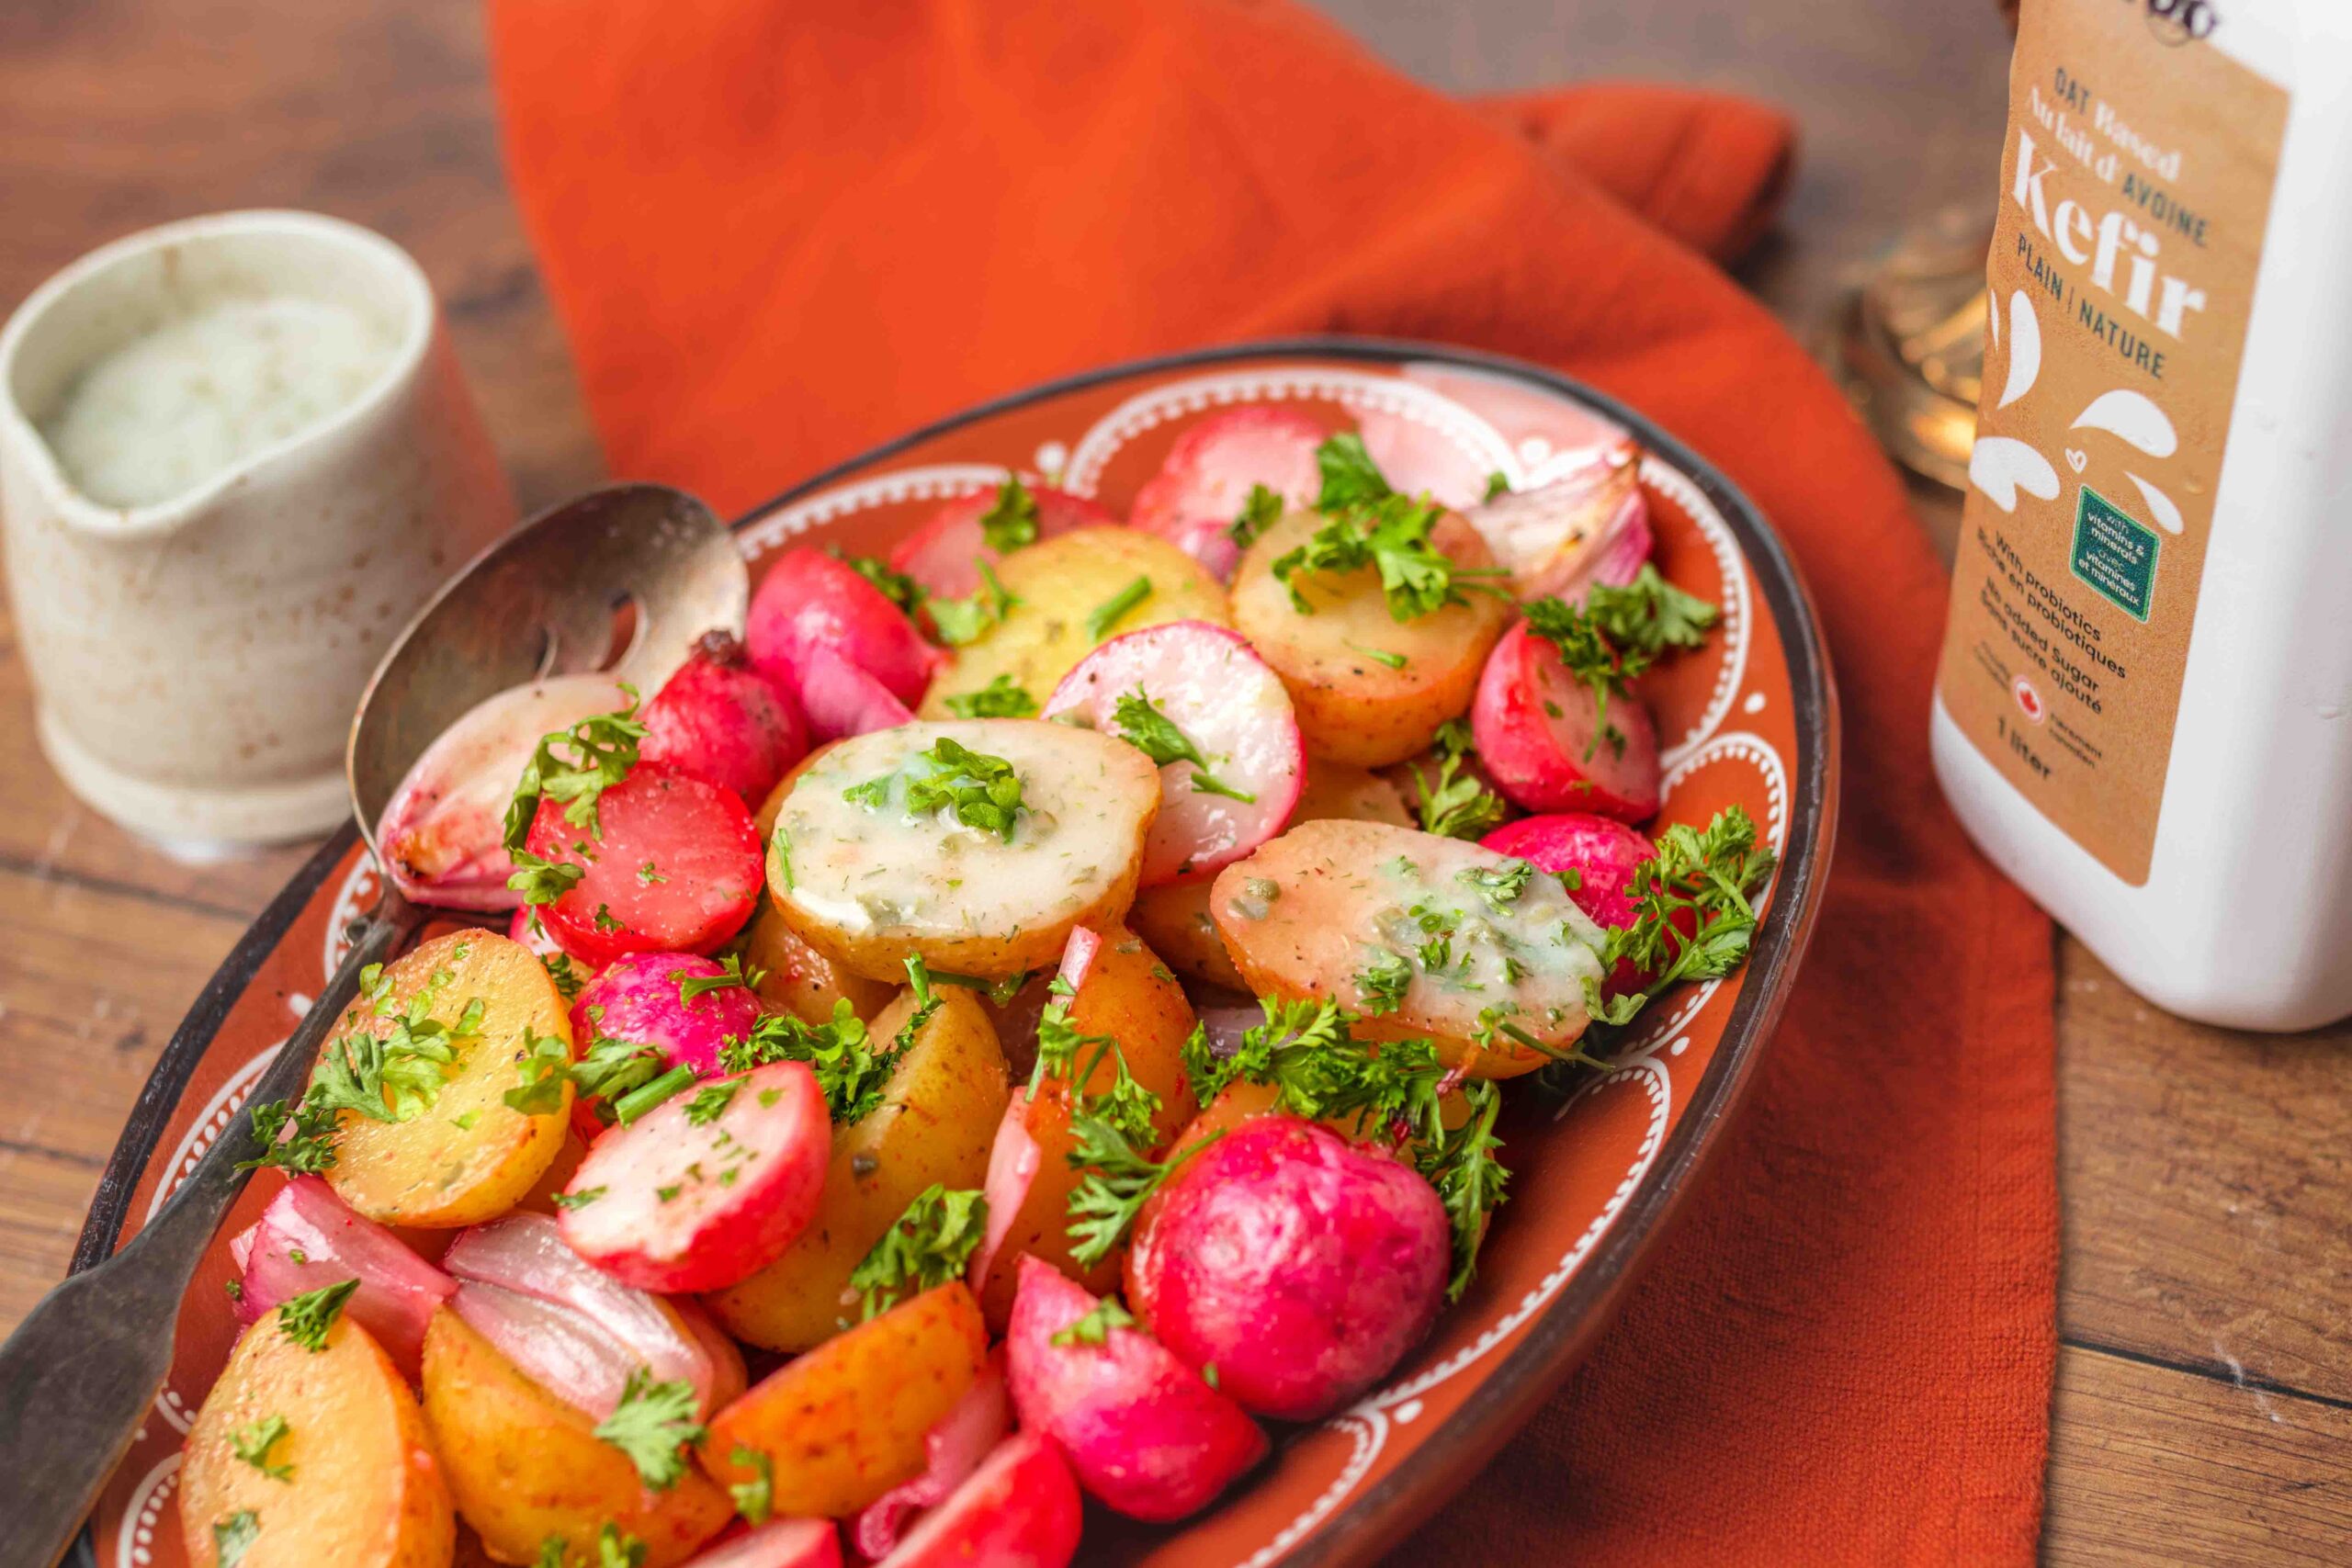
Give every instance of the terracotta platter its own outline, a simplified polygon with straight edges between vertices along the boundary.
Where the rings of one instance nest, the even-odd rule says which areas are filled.
[[[946,499],[996,485],[1009,466],[1124,510],[1188,424],[1234,403],[1281,402],[1363,433],[1374,452],[1472,485],[1498,471],[1520,489],[1561,470],[1616,425],[1638,438],[1661,570],[1724,608],[1724,625],[1703,651],[1668,661],[1640,687],[1657,716],[1668,786],[1661,820],[1702,823],[1726,804],[1743,804],[1782,858],[1749,964],[1729,979],[1664,998],[1607,1050],[1613,1066],[1561,1100],[1514,1091],[1503,1122],[1513,1179],[1470,1292],[1382,1388],[1324,1424],[1281,1433],[1277,1456],[1206,1516],[1175,1530],[1144,1530],[1091,1512],[1082,1562],[1264,1567],[1368,1562],[1461,1485],[1564,1379],[1590,1344],[1717,1145],[1784,1007],[1819,899],[1835,818],[1837,718],[1824,655],[1804,590],[1785,552],[1750,503],[1687,449],[1634,412],[1546,371],[1447,350],[1323,338],[1255,345],[1116,367],[1040,388],[920,431],[799,486],[741,520],[738,534],[752,563],[794,542],[882,552]],[[114,1153],[81,1240],[76,1268],[103,1257],[137,1231],[222,1128],[338,957],[345,924],[374,897],[374,869],[348,829],[306,865],[232,953],[164,1054]],[[182,1437],[235,1338],[227,1238],[252,1223],[279,1182],[268,1174],[254,1182],[215,1241],[181,1316],[173,1375],[105,1497],[77,1561],[107,1568],[182,1568],[175,1482]]]

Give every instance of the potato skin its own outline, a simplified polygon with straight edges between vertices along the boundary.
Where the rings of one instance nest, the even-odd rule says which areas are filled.
[[[325,1178],[352,1209],[381,1224],[443,1230],[481,1223],[507,1212],[530,1193],[564,1146],[573,1089],[562,1083],[557,1108],[546,1114],[524,1115],[503,1103],[504,1092],[519,1086],[524,1032],[573,1044],[566,1005],[536,955],[502,934],[463,930],[425,942],[385,968],[391,998],[402,1007],[442,969],[451,976],[436,989],[433,1017],[453,1024],[473,998],[485,1003],[480,1035],[458,1051],[458,1066],[429,1110],[407,1122],[379,1122],[346,1111],[340,1119],[336,1162]],[[369,1016],[364,998],[356,1011],[374,1033],[384,1035],[393,1021]]]
[[[865,1507],[926,1468],[925,1434],[950,1412],[978,1377],[988,1355],[988,1336],[976,1302],[962,1281],[953,1281],[915,1296],[786,1364],[712,1418],[703,1462],[723,1485],[752,1480],[757,1469],[731,1458],[738,1445],[767,1455],[772,1463],[774,1508],[779,1517],[844,1517]]]
[[[1108,1034],[1118,1042],[1131,1074],[1162,1101],[1154,1120],[1157,1145],[1166,1145],[1193,1117],[1198,1108],[1182,1067],[1182,1050],[1195,1021],[1189,1000],[1156,953],[1129,930],[1116,926],[1102,930],[1101,949],[1068,1004],[1070,1025],[1082,1034]],[[1069,1197],[1083,1175],[1064,1157],[1073,1145],[1068,1081],[1051,1077],[1032,1100],[1023,1089],[1026,1129],[1042,1152],[1039,1167],[1012,1221],[976,1286],[991,1328],[1000,1330],[1010,1321],[1022,1255],[1038,1256],[1099,1294],[1116,1288],[1120,1261],[1116,1253],[1085,1270],[1073,1260],[1067,1231]],[[1085,1087],[1091,1092],[1105,1092],[1115,1079],[1115,1066],[1107,1059],[1097,1064]]]
[[[446,1568],[454,1560],[455,1527],[449,1489],[430,1443],[417,1402],[381,1348],[358,1325],[339,1317],[315,1354],[285,1336],[274,1311],[249,1326],[194,1421],[184,1452],[180,1509],[187,1559],[194,1568],[216,1568],[215,1522],[247,1508],[258,1515],[260,1532],[241,1561],[243,1568],[310,1568],[323,1562],[345,1568]],[[278,1481],[234,1456],[233,1434],[273,1415],[285,1416],[290,1430],[265,1455],[271,1464],[291,1466],[290,1479]]]
[[[598,1529],[608,1520],[647,1543],[647,1568],[669,1568],[686,1560],[736,1512],[729,1495],[692,1465],[673,1487],[659,1494],[644,1487],[633,1463],[620,1450],[594,1437],[590,1416],[548,1393],[446,1306],[435,1314],[425,1339],[423,1386],[424,1417],[444,1461],[458,1512],[480,1536],[486,1552],[496,1562],[533,1564],[547,1536],[560,1535],[571,1551],[593,1561]]]
[[[1227,626],[1229,617],[1225,589],[1205,569],[1169,541],[1124,525],[1078,528],[1016,551],[994,567],[1004,586],[1021,601],[999,625],[977,641],[957,650],[950,665],[935,678],[917,711],[922,718],[949,717],[948,697],[981,690],[1000,674],[1008,675],[1042,704],[1080,660],[1107,637],[1175,620],[1194,619]],[[1088,632],[1089,616],[1139,576],[1151,580],[1152,594],[1096,638]]]
[[[1430,745],[1440,724],[1469,709],[1486,658],[1512,618],[1512,606],[1492,594],[1470,590],[1460,603],[1400,624],[1391,616],[1374,568],[1342,573],[1294,573],[1293,581],[1314,611],[1301,615],[1272,570],[1272,561],[1306,542],[1326,519],[1312,512],[1295,510],[1268,528],[1244,555],[1231,585],[1233,623],[1281,677],[1291,694],[1311,756],[1371,768],[1400,761]],[[1451,513],[1441,518],[1430,536],[1437,548],[1464,568],[1489,568],[1493,557],[1470,525]],[[1392,669],[1358,650],[1366,648],[1404,657],[1403,668]]]
[[[887,982],[858,975],[808,943],[777,911],[773,898],[763,889],[759,908],[743,938],[742,952],[746,966],[765,972],[753,990],[762,1001],[814,1025],[831,1021],[836,1002],[847,999],[857,1017],[869,1020],[888,1004],[893,989]]]
[[[955,1190],[978,1188],[987,1172],[990,1145],[1011,1093],[1005,1059],[987,1013],[973,991],[944,985],[935,991],[943,1004],[894,1069],[882,1106],[859,1122],[836,1128],[818,1213],[781,1258],[742,1281],[702,1298],[714,1315],[736,1337],[770,1349],[797,1353],[811,1349],[841,1332],[844,1293],[851,1272],[912,1200],[934,1182]],[[870,1027],[878,1039],[893,1036],[915,1009],[910,991],[881,1011]]]

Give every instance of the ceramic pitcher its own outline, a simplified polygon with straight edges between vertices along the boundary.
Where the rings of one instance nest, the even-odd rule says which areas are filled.
[[[0,333],[0,497],[12,615],[35,689],[40,742],[53,766],[78,796],[139,833],[187,844],[255,842],[313,835],[345,818],[342,750],[357,696],[388,642],[439,582],[515,521],[512,496],[458,368],[425,276],[409,255],[382,237],[341,220],[296,212],[253,211],[202,218],[148,231],[93,252],[37,289]],[[313,299],[356,311],[397,346],[365,392],[339,412],[166,502],[125,509],[101,504],[76,491],[38,431],[85,367],[165,321],[223,298]]]

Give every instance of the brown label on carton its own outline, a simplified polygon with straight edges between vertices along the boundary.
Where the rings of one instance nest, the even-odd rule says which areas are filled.
[[[2288,104],[2288,94],[2212,47],[2217,8],[2199,0],[2187,27],[2181,0],[2026,0],[2016,51],[1997,226],[1988,268],[1992,333],[1938,689],[1955,723],[2041,812],[2128,884],[2145,884],[2171,752],[2186,659]]]

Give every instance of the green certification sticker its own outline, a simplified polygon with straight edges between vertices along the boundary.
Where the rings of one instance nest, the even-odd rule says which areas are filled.
[[[2149,619],[2160,544],[2159,536],[2086,485],[2080,491],[2070,564],[2075,576],[2136,619],[2144,623]]]

